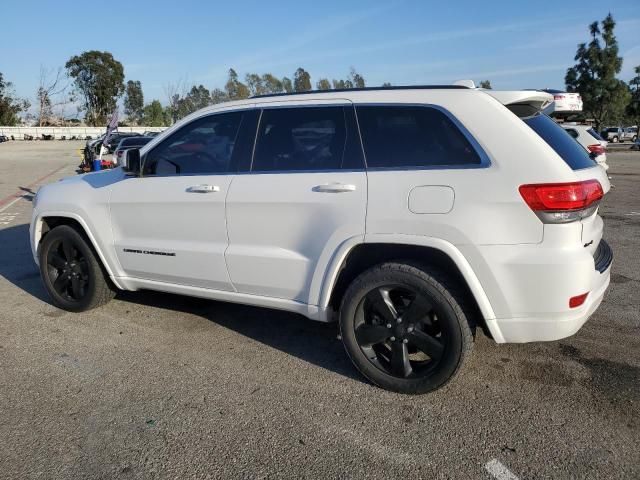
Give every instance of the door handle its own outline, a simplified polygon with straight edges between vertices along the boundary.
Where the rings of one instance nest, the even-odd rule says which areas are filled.
[[[314,187],[313,186],[312,191],[316,192],[329,193],[334,193],[351,192],[356,190],[356,186],[352,184],[344,184],[335,182],[337,183],[322,184]]]
[[[191,186],[186,189],[187,192],[194,193],[208,193],[217,192],[221,191],[219,186],[212,185],[208,185],[204,184],[206,185],[199,185]]]

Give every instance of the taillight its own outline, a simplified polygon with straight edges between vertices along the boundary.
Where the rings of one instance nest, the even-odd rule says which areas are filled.
[[[587,148],[589,152],[594,154],[597,155],[603,154],[605,153],[605,149],[603,145],[599,144],[594,144],[592,145],[588,145]]]
[[[596,180],[586,180],[588,181],[565,183],[523,185],[519,187],[520,194],[528,205],[544,223],[566,223],[580,220],[593,214],[604,194],[601,184]]]
[[[564,95],[554,95],[554,100],[560,100],[564,99]]]

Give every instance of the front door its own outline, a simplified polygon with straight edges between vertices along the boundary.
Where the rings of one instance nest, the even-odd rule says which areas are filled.
[[[143,155],[143,172],[140,177],[127,179],[115,185],[110,198],[110,212],[116,253],[126,276],[164,282],[222,290],[233,290],[224,260],[227,239],[225,215],[225,199],[235,171],[236,142],[243,119],[254,113],[237,111],[203,116],[185,125]]]
[[[352,106],[346,103],[286,108],[286,101],[277,106],[265,104],[261,116],[251,170],[234,178],[227,200],[227,213],[229,244],[226,255],[231,280],[238,292],[293,300],[305,303],[316,303],[317,295],[309,294],[317,265],[325,265],[339,246],[345,242],[357,238],[361,241],[364,235],[367,188],[362,152]]]

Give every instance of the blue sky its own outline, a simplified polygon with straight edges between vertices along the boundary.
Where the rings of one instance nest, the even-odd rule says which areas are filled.
[[[146,101],[156,98],[165,103],[167,83],[203,84],[208,88],[223,86],[230,66],[243,77],[246,72],[266,73],[290,77],[299,65],[311,72],[313,82],[322,77],[335,78],[345,77],[351,65],[362,73],[369,85],[378,85],[386,81],[396,84],[421,84],[450,83],[459,78],[490,79],[495,89],[562,87],[565,69],[572,65],[577,43],[588,40],[587,24],[611,12],[618,23],[616,30],[624,65],[621,78],[628,80],[635,65],[640,65],[640,0],[589,0],[552,2],[514,1],[375,1],[269,2],[262,1],[222,2],[189,0],[109,2],[36,1],[6,2],[2,7],[0,70],[21,97],[33,98],[38,84],[40,66],[55,68],[64,64],[69,57],[91,49],[108,50],[124,65],[126,79],[141,80]]]

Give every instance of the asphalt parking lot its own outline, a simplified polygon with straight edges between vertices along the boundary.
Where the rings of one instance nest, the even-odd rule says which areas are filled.
[[[385,392],[365,382],[352,367],[337,337],[336,324],[318,324],[292,314],[150,292],[122,293],[105,307],[83,314],[66,313],[49,304],[28,246],[28,227],[32,197],[38,186],[75,173],[80,142],[12,142],[0,145],[0,478],[266,478],[581,478],[640,478],[640,152],[609,153],[613,188],[601,209],[606,225],[605,236],[615,251],[611,286],[600,309],[576,336],[558,342],[520,345],[496,345],[479,333],[473,354],[463,373],[444,389],[426,396],[404,396]]]

